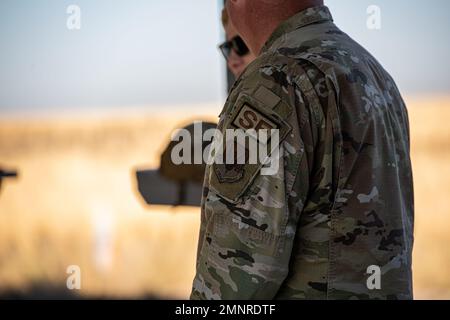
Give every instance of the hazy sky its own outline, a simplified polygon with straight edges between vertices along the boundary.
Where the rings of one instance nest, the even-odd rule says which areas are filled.
[[[13,111],[71,108],[146,106],[205,103],[219,103],[224,99],[225,85],[223,60],[216,47],[222,38],[219,0],[0,0],[0,115]],[[450,64],[447,60],[450,56],[450,0],[413,1],[407,0],[328,0],[337,24],[371,51],[393,75],[405,95],[450,93]],[[65,10],[73,3],[81,8],[81,30],[69,31],[66,26],[68,15]],[[366,26],[367,6],[377,4],[381,9],[381,30],[369,30]]]

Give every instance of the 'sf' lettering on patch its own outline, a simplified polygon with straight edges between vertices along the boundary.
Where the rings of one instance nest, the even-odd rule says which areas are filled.
[[[238,128],[245,130],[255,129],[256,131],[261,130],[270,130],[278,128],[277,124],[272,121],[267,117],[263,115],[248,104],[244,104],[233,122],[233,125]]]

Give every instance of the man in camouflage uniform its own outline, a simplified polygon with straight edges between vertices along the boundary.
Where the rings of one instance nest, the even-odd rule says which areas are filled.
[[[328,8],[320,1],[280,0],[228,0],[227,5],[231,18],[246,42],[259,56],[236,82],[220,116],[219,130],[239,127],[240,120],[262,120],[273,124],[280,132],[280,165],[277,173],[269,176],[258,174],[263,164],[238,166],[214,164],[207,167],[204,190],[196,272],[191,299],[412,299],[411,257],[413,244],[413,189],[410,156],[409,126],[406,107],[392,78],[368,52],[335,26]],[[258,38],[249,31],[267,28],[271,11],[275,17],[284,17],[258,47]],[[380,287],[370,287],[370,266],[380,267]],[[244,119],[243,109],[254,113]],[[291,10],[283,14],[281,3]],[[247,121],[255,129],[257,121]]]

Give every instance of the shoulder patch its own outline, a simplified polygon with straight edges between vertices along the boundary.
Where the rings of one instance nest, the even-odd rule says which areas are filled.
[[[252,133],[257,135],[260,130],[266,130],[269,135],[265,141],[260,141],[260,146],[264,145],[267,150],[267,157],[270,157],[272,153],[286,137],[292,129],[287,121],[288,113],[279,112],[278,107],[283,104],[282,99],[265,87],[261,86],[253,95],[241,94],[228,113],[224,114],[222,133],[229,129],[242,130],[251,137],[259,141],[258,137],[253,137]],[[258,159],[257,163],[250,162],[240,163],[213,163],[211,173],[209,177],[209,186],[213,190],[221,197],[230,202],[237,203],[250,187],[264,165],[265,165],[268,158],[263,159]],[[271,130],[278,130],[278,140],[271,141]],[[225,144],[218,153],[222,155],[226,154]],[[250,150],[244,144],[246,160]],[[240,143],[238,140],[232,143]]]
[[[248,104],[244,104],[235,118],[232,124],[237,128],[245,130],[254,129],[257,131],[263,129],[269,130],[274,129],[279,129],[279,125],[272,121],[266,116],[259,111],[252,107]]]

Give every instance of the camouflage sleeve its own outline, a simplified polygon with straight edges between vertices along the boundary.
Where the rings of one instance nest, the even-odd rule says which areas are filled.
[[[280,287],[288,275],[292,249],[298,221],[309,186],[308,163],[305,156],[305,146],[300,135],[301,122],[306,122],[305,117],[299,110],[305,110],[302,94],[290,80],[282,67],[260,66],[247,71],[230,95],[219,123],[219,129],[241,128],[240,124],[252,129],[266,127],[279,129],[279,143],[271,145],[271,159],[278,159],[278,167],[269,174],[262,174],[265,163],[237,165],[213,164],[207,168],[202,214],[202,223],[196,274],[190,299],[274,299]]]

